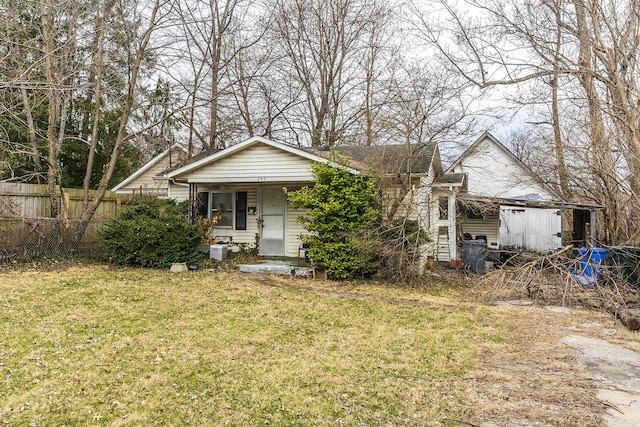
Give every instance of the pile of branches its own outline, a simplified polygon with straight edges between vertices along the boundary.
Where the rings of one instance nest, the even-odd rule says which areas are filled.
[[[596,308],[605,311],[618,319],[631,330],[640,330],[640,289],[612,275],[607,266],[603,265],[598,271],[602,278],[586,278],[580,274],[579,259],[572,255],[573,246],[568,246],[550,255],[531,256],[523,260],[521,256],[515,255],[519,258],[510,260],[503,267],[490,272],[484,276],[481,282],[485,291],[484,298],[490,301],[525,298],[536,302],[573,307],[579,306]]]

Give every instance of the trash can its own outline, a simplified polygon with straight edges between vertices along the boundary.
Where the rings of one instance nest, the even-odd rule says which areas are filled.
[[[590,248],[588,249],[583,247],[578,249],[578,254],[580,258],[580,269],[578,274],[585,277],[588,281],[593,282],[603,278],[603,267],[605,262],[605,258],[608,251],[603,248]]]
[[[484,240],[466,240],[462,242],[462,260],[465,268],[477,274],[482,275],[485,271],[485,264],[487,253],[487,242]]]
[[[613,278],[619,280],[623,281],[635,287],[640,288],[640,247],[626,246],[615,246],[609,248],[608,259],[608,265],[610,266]]]

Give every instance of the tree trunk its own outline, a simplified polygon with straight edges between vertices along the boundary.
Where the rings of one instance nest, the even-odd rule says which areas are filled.
[[[128,90],[122,108],[122,114],[115,142],[105,171],[103,174],[98,187],[93,198],[84,208],[79,222],[74,233],[75,240],[80,241],[87,228],[106,192],[116,167],[122,145],[128,137],[127,132],[127,128],[134,104],[135,92],[138,78],[143,60],[148,53],[147,48],[153,31],[158,22],[156,22],[161,0],[155,0],[154,6],[149,17],[149,26],[144,33],[139,45],[136,50],[130,69],[131,70],[128,83]]]
[[[92,70],[95,69],[95,76],[94,80],[95,84],[95,103],[91,137],[88,152],[84,179],[83,182],[83,203],[86,209],[89,201],[89,193],[95,158],[95,154],[97,147],[98,132],[101,116],[101,99],[102,95],[101,91],[102,85],[103,63],[103,56],[106,6],[106,0],[102,0],[98,20],[99,24],[98,31],[98,47],[94,57]]]

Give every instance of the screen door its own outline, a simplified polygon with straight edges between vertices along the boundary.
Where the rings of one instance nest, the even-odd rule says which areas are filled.
[[[261,190],[260,205],[260,255],[275,256],[281,256],[285,255],[285,220],[284,209],[285,207],[284,194],[281,188],[265,188]]]

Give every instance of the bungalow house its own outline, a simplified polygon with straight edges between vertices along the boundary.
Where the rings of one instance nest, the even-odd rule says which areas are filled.
[[[329,149],[300,148],[259,137],[254,137],[223,150],[216,151],[188,163],[165,174],[168,184],[167,196],[179,200],[190,200],[194,214],[216,219],[214,234],[216,241],[244,245],[257,245],[260,255],[277,256],[297,256],[300,244],[298,236],[305,232],[303,226],[296,222],[296,218],[305,213],[292,207],[286,197],[285,191],[294,191],[304,186],[314,184],[310,166],[315,162],[332,162]],[[384,171],[394,187],[392,191],[385,192],[388,202],[387,215],[409,215],[427,227],[427,216],[419,206],[426,206],[429,186],[435,175],[442,172],[439,155],[435,144],[428,144],[424,147],[406,146],[366,147],[336,147],[336,151],[346,154],[351,158],[347,165],[353,173],[368,173],[372,170]],[[392,195],[401,201],[392,202]]]
[[[514,248],[525,250],[544,251],[562,247],[562,209],[574,209],[574,224],[579,223],[574,235],[583,240],[595,233],[595,207],[565,203],[525,165],[489,133],[485,133],[460,156],[447,170],[443,170],[437,145],[432,142],[424,145],[338,146],[331,148],[350,157],[347,167],[354,173],[370,173],[374,171],[381,177],[383,202],[387,218],[410,218],[431,235],[433,242],[424,248],[424,254],[434,256],[442,263],[461,258],[459,244],[464,238],[484,239],[491,250]],[[295,219],[305,213],[292,207],[286,197],[286,191],[293,191],[313,183],[311,167],[314,162],[334,162],[329,149],[296,147],[259,137],[253,137],[226,149],[209,152],[188,160],[181,166],[159,175],[154,175],[156,181],[166,183],[164,196],[180,201],[190,200],[192,219],[197,215],[215,220],[213,237],[219,242],[258,247],[260,255],[275,256],[298,256],[300,244],[298,236],[306,231]],[[115,189],[122,189],[137,185],[142,176],[152,174],[152,166],[146,165]]]

